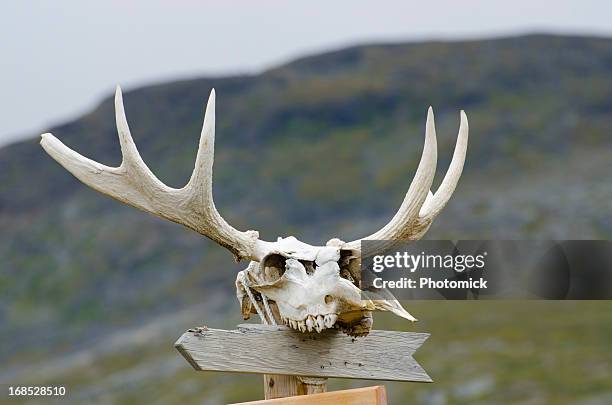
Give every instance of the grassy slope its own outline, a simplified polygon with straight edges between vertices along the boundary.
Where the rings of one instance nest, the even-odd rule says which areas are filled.
[[[378,328],[424,331],[433,334],[415,356],[435,380],[434,384],[414,384],[385,382],[392,403],[438,404],[443,403],[471,404],[476,403],[576,403],[579,399],[585,403],[606,404],[612,399],[612,382],[610,378],[612,327],[609,304],[598,302],[489,302],[485,304],[473,301],[447,302],[410,302],[407,307],[423,319],[415,326],[403,324],[387,314],[378,315],[376,322]],[[80,401],[87,399],[110,400],[128,404],[136,402],[159,403],[195,401],[214,404],[253,400],[262,397],[261,377],[202,372],[197,373],[176,353],[169,343],[175,335],[171,331],[158,335],[142,330],[141,342],[131,345],[129,349],[117,349],[95,356],[95,362],[73,358],[70,365],[53,363],[29,376],[25,381],[67,384],[73,391],[73,399]],[[372,385],[377,382],[333,379],[329,384],[330,390]]]
[[[441,174],[450,157],[458,123],[458,109],[465,108],[470,119],[470,149],[464,176],[454,198],[430,232],[431,238],[611,238],[612,182],[609,177],[612,118],[612,41],[606,39],[538,36],[485,41],[364,46],[306,58],[255,76],[195,80],[158,85],[127,92],[124,97],[132,132],[145,160],[161,179],[177,187],[187,179],[193,163],[205,99],[211,87],[217,88],[217,152],[215,162],[215,198],[224,216],[237,227],[259,229],[265,238],[293,234],[308,242],[321,243],[334,236],[350,239],[382,225],[398,206],[412,176],[420,152],[426,108],[431,103],[436,109]],[[55,365],[60,375],[52,378],[71,380],[84,397],[102,398],[92,382],[104,380],[115,399],[142,396],[144,387],[152,399],[207,394],[215,401],[252,398],[260,392],[257,377],[213,376],[200,380],[176,356],[170,344],[181,330],[203,320],[215,326],[230,326],[239,320],[232,289],[236,266],[227,253],[193,233],[122,206],[83,187],[43,153],[35,139],[0,149],[0,348],[0,382],[32,371],[21,366]],[[435,333],[421,357],[438,382],[433,386],[391,385],[396,399],[403,390],[424,402],[465,397],[459,386],[464,368],[476,384],[477,397],[513,402],[517,395],[539,395],[545,398],[597,396],[612,390],[595,375],[606,367],[597,358],[609,353],[610,329],[592,326],[610,324],[609,305],[593,303],[549,303],[529,304],[487,303],[485,312],[471,303],[423,303],[415,311],[423,321],[417,328]],[[108,164],[118,164],[120,157],[109,98],[95,110],[76,121],[53,129],[54,134],[82,153]],[[96,367],[73,355],[63,366],[53,360],[78,351],[94,343]],[[568,363],[594,372],[578,379],[570,373]],[[244,382],[244,391],[231,394],[236,381]],[[132,331],[143,338],[127,339],[121,331]],[[552,362],[550,375],[538,364]],[[172,314],[182,309],[187,315],[177,320]],[[484,338],[493,348],[474,343]],[[184,376],[175,392],[169,388]],[[467,353],[476,354],[468,363]]]

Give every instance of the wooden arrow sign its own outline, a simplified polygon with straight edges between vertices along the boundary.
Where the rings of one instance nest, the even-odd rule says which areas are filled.
[[[196,370],[248,373],[347,378],[402,381],[432,382],[432,380],[412,356],[430,335],[425,333],[419,333],[373,330],[366,337],[354,338],[334,330],[326,330],[320,333],[302,333],[283,326],[277,326],[254,324],[241,324],[234,330],[211,329],[204,327],[193,329],[184,333],[174,345],[178,350]]]

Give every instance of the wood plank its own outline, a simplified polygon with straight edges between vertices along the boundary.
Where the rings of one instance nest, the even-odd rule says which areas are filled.
[[[199,330],[193,329],[184,333],[174,345],[196,370],[266,374],[278,374],[317,377],[330,377],[402,381],[433,382],[428,375],[414,359],[412,355],[430,335],[425,333],[418,333],[374,330],[366,337],[354,338],[333,330],[327,330],[320,333],[302,333],[283,326],[251,324],[238,325],[237,330],[226,330],[203,328]]]
[[[232,405],[326,405],[387,405],[385,386],[374,386],[369,387],[316,394],[311,395],[282,398],[238,403]]]

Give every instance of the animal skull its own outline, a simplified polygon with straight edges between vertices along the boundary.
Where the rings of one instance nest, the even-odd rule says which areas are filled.
[[[119,167],[109,167],[89,159],[70,149],[50,133],[41,135],[41,145],[49,155],[85,184],[124,203],[185,226],[211,239],[232,252],[237,260],[251,259],[249,266],[238,274],[236,282],[237,294],[245,320],[253,312],[258,313],[264,322],[275,324],[278,319],[294,329],[304,332],[320,331],[330,328],[336,328],[355,336],[366,335],[372,327],[372,310],[390,311],[397,315],[412,321],[416,320],[389,294],[364,297],[360,289],[360,266],[361,238],[347,243],[334,238],[324,246],[314,246],[298,241],[295,237],[281,238],[274,242],[260,240],[257,231],[238,231],[227,223],[218,212],[212,199],[212,169],[214,153],[215,117],[215,91],[211,92],[208,102],[194,170],[187,185],[179,189],[170,188],[156,178],[141,158],[131,137],[124,110],[121,89],[117,87],[115,98],[116,120],[123,159]],[[459,134],[450,166],[435,195],[430,190],[436,170],[437,148],[433,112],[430,106],[427,118],[425,144],[417,171],[401,206],[390,222],[378,231],[363,239],[396,241],[420,239],[450,198],[461,176],[467,148],[468,134],[467,117],[462,110]]]
[[[373,323],[371,311],[376,309],[389,310],[409,320],[416,321],[393,297],[395,305],[383,306],[376,300],[362,299],[362,293],[359,288],[360,272],[357,252],[340,248],[342,241],[332,240],[325,247],[317,247],[303,243],[292,237],[277,240],[277,249],[263,258],[261,262],[252,261],[246,269],[238,273],[236,281],[237,295],[245,319],[249,318],[252,312],[258,313],[264,322],[273,324],[278,317],[285,325],[302,332],[320,332],[325,329],[337,328],[352,336],[367,335]],[[264,307],[265,311],[261,309],[260,302]],[[255,289],[255,295],[249,289]],[[270,310],[271,305],[276,311]],[[279,312],[276,317],[273,312]]]

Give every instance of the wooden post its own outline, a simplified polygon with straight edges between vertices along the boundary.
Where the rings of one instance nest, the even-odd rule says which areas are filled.
[[[301,377],[289,375],[268,374],[264,374],[263,378],[264,386],[264,399],[271,399],[326,392],[326,378],[306,377]],[[275,305],[271,305],[271,311],[277,324],[282,324],[278,309]]]
[[[326,392],[326,378],[302,377],[291,375],[265,374],[264,377],[264,398],[267,399],[281,398],[302,395],[307,395]]]
[[[301,395],[305,394],[300,389],[300,383],[297,378],[297,376],[269,374],[264,374],[263,378],[264,382],[264,399],[271,399]]]

